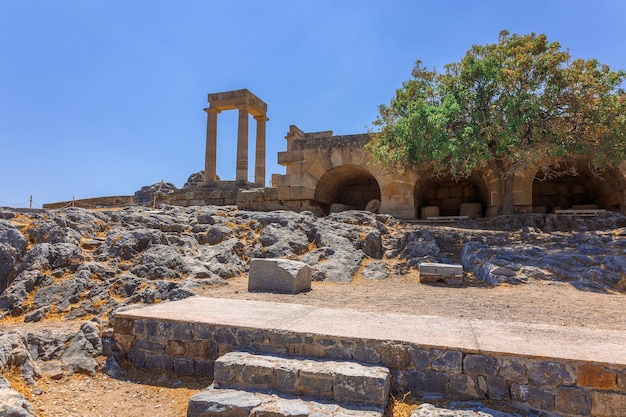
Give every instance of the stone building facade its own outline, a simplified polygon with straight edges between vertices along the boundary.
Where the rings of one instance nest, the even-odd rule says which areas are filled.
[[[236,205],[242,209],[265,211],[284,209],[300,211],[309,210],[321,215],[334,211],[370,208],[403,219],[410,219],[447,216],[488,217],[499,213],[502,205],[501,182],[497,175],[488,169],[478,170],[467,178],[458,181],[434,176],[427,170],[408,170],[400,175],[375,164],[364,146],[372,139],[369,134],[336,136],[330,131],[307,133],[292,124],[286,136],[286,151],[278,153],[278,163],[286,167],[285,175],[272,175],[272,187],[263,187],[265,180],[267,104],[249,91],[245,89],[208,94],[206,145],[204,180],[168,194],[155,194],[153,204],[167,204],[183,206],[200,205]],[[550,213],[556,210],[608,210],[626,214],[626,160],[620,166],[605,170],[601,179],[593,175],[583,162],[577,168],[577,176],[564,176],[545,181],[536,181],[537,170],[516,173],[513,185],[513,203],[517,213]],[[217,152],[216,135],[219,112],[238,109],[236,177],[235,181],[220,181],[216,171]],[[256,121],[256,138],[254,182],[248,182],[248,120],[250,113]],[[133,196],[123,196],[85,200],[83,206],[91,207],[100,203],[126,201]],[[83,202],[71,202],[45,204],[43,208],[54,208]]]
[[[278,153],[278,162],[286,168],[286,175],[273,175],[273,186],[278,189],[278,195],[288,208],[296,210],[311,209],[327,213],[334,204],[363,210],[371,199],[380,199],[380,211],[400,218],[411,219],[430,216],[453,216],[486,217],[499,213],[502,203],[500,178],[488,169],[480,170],[469,177],[458,181],[434,176],[424,170],[410,170],[402,174],[387,171],[373,163],[371,156],[363,147],[372,138],[368,134],[341,136],[334,136],[331,131],[311,133],[306,133],[292,125],[286,137],[287,151]],[[626,213],[626,161],[619,166],[603,173],[603,178],[596,178],[585,165],[578,166],[578,176],[565,176],[541,182],[535,180],[536,171],[517,174],[514,179],[513,202],[517,213],[548,213],[558,209],[602,209]]]

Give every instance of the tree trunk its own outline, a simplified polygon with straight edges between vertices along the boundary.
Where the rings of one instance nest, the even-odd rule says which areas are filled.
[[[501,180],[501,185],[500,189],[502,206],[501,204],[501,214],[506,215],[511,215],[515,214],[515,209],[513,201],[513,182],[514,176],[512,175],[506,178]]]

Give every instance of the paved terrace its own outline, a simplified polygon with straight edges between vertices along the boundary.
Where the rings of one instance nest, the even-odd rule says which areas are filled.
[[[476,320],[468,320],[431,316],[415,316],[403,314],[362,312],[354,310],[322,308],[308,305],[215,298],[194,297],[180,301],[161,303],[146,307],[127,310],[116,316],[137,318],[198,323],[254,329],[276,330],[304,334],[313,334],[360,339],[405,342],[422,346],[465,350],[475,352],[486,352],[548,358],[556,358],[612,364],[626,365],[626,331],[595,330],[588,328]]]
[[[376,313],[293,304],[230,299],[193,297],[184,300],[131,309],[116,314],[114,324],[116,341],[137,366],[159,367],[189,374],[211,374],[213,361],[226,352],[241,349],[297,356],[355,360],[388,366],[394,376],[393,390],[449,398],[472,399],[488,398],[559,415],[624,416],[626,411],[626,332],[512,322],[482,321],[388,313]]]

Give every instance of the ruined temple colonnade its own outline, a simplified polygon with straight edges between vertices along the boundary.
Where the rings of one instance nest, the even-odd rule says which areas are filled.
[[[212,94],[208,95],[209,107],[204,109],[207,113],[206,150],[204,182],[213,182],[217,180],[216,166],[217,156],[217,116],[221,111],[235,109],[239,110],[238,121],[238,126],[236,162],[236,182],[248,182],[248,117],[251,113],[256,121],[256,139],[254,183],[259,186],[265,186],[266,129],[267,115],[267,104],[246,89],[240,90]]]

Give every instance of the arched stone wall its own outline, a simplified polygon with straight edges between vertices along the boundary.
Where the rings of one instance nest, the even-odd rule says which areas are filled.
[[[455,182],[449,179],[435,177],[425,170],[408,170],[403,173],[389,172],[373,163],[370,155],[363,147],[371,139],[368,134],[339,136],[334,136],[332,131],[306,133],[292,125],[287,136],[287,151],[278,153],[279,164],[286,166],[286,175],[278,175],[273,178],[273,186],[278,188],[279,199],[288,209],[327,211],[329,204],[337,203],[362,208],[372,196],[381,200],[381,212],[405,219],[414,219],[420,216],[420,208],[425,205],[441,205],[441,215],[460,215],[460,204],[481,203],[480,214],[489,217],[500,213],[502,205],[502,180],[495,172],[487,168],[478,170],[465,180]],[[589,172],[581,175],[586,198],[575,200],[573,204],[590,202],[602,208],[626,213],[626,161],[618,167],[606,171],[603,182],[592,177]],[[516,173],[513,179],[513,205],[517,213],[531,213],[538,210],[538,195],[534,188],[544,188],[541,199],[548,195],[545,189],[557,188],[557,184],[535,185],[536,170]],[[575,187],[575,182],[570,185],[562,183],[558,188]]]
[[[625,163],[617,167],[606,169],[599,177],[594,175],[583,160],[576,167],[577,175],[566,175],[543,181],[533,180],[532,191],[533,211],[541,213],[545,212],[550,213],[556,209],[589,208],[593,207],[625,213],[626,208],[626,188]]]
[[[286,138],[288,142],[287,151],[278,154],[279,163],[286,166],[286,175],[273,177],[273,185],[278,188],[278,193],[287,207],[295,210],[312,209],[326,213],[330,204],[336,203],[343,204],[350,201],[359,208],[364,208],[371,197],[381,200],[381,213],[391,214],[399,218],[415,219],[415,208],[413,202],[413,184],[417,177],[412,171],[402,175],[385,171],[372,163],[370,154],[362,148],[371,139],[368,134],[359,135],[333,136],[332,132],[320,132],[306,133],[292,125]],[[350,191],[341,192],[345,188]]]
[[[314,200],[324,205],[326,209],[333,204],[340,204],[353,209],[364,210],[368,202],[375,199],[380,200],[381,196],[381,192],[378,182],[370,172],[362,167],[353,165],[342,165],[331,170],[325,173],[319,180],[316,187]]]
[[[448,176],[443,177],[439,177],[432,175],[423,175],[420,180],[415,184],[414,201],[417,216],[420,216],[420,212],[423,207],[438,207],[439,216],[458,216],[467,214],[461,212],[462,205],[472,205],[481,204],[472,217],[483,217],[486,211],[491,205],[491,195],[488,184],[483,176],[480,172],[476,172],[466,178],[456,180]]]

